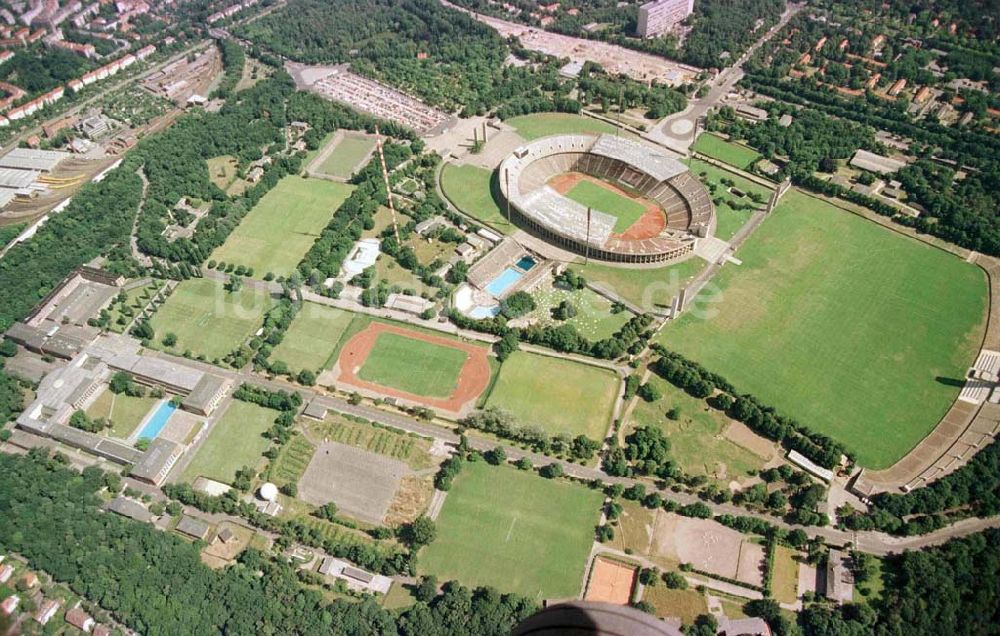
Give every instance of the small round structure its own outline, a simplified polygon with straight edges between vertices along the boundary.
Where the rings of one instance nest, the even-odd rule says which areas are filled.
[[[645,144],[611,135],[558,135],[540,138],[516,149],[499,167],[500,192],[514,222],[551,243],[568,250],[597,259],[622,263],[657,263],[678,259],[692,252],[697,238],[714,232],[714,209],[708,191],[683,163]],[[581,198],[603,202],[604,207],[620,209],[594,209],[573,198],[583,181],[590,194]]]
[[[272,502],[277,501],[278,495],[278,489],[276,485],[270,482],[267,482],[262,485],[259,490],[259,494],[262,500]]]

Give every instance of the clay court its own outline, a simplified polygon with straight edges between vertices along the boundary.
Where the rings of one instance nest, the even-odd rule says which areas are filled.
[[[489,385],[491,373],[487,347],[465,343],[449,338],[425,333],[386,323],[374,322],[351,338],[342,348],[334,372],[340,384],[386,396],[393,397],[459,415],[472,406]],[[463,352],[466,356],[456,378],[454,390],[445,397],[433,397],[413,393],[376,382],[362,379],[359,375],[382,334],[394,334],[416,341]],[[426,360],[408,358],[398,360],[398,365],[414,365],[414,373],[434,371],[426,368]]]
[[[757,586],[763,585],[762,565],[764,560],[764,547],[752,542],[744,535],[737,531],[708,520],[688,518],[661,511],[657,518],[649,553],[656,555],[661,555],[681,563],[689,563],[697,569]]]
[[[636,575],[636,568],[625,564],[598,557],[596,557],[593,564],[584,600],[589,601],[611,603],[621,605],[628,605],[631,599]]]
[[[555,176],[548,181],[548,185],[561,194],[565,196],[578,184],[585,181],[592,183],[613,194],[630,200],[645,208],[645,212],[623,232],[613,233],[612,237],[624,240],[641,240],[658,236],[666,227],[666,218],[661,208],[654,202],[629,192],[611,183],[580,172],[569,172]],[[614,210],[600,210],[613,215]]]

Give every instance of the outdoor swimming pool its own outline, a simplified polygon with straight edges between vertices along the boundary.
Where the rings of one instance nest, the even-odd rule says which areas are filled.
[[[138,439],[155,439],[165,426],[173,413],[178,408],[169,401],[164,401],[159,406],[153,415],[147,421],[138,435]]]
[[[491,306],[476,306],[467,314],[474,319],[485,319],[492,318],[499,314],[500,310],[500,305],[495,305]]]
[[[520,271],[512,267],[508,267],[498,276],[486,286],[485,290],[490,294],[496,298],[502,296],[504,292],[517,282],[524,274]]]
[[[537,263],[534,258],[526,255],[517,261],[516,266],[520,269],[526,272],[533,268]]]

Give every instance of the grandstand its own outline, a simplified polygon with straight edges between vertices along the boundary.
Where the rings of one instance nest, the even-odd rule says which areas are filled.
[[[531,232],[563,248],[603,260],[626,263],[655,263],[676,259],[691,252],[698,237],[708,236],[714,225],[714,211],[709,194],[684,164],[649,146],[605,133],[596,137],[588,135],[557,135],[539,139],[518,148],[500,164],[500,192],[509,204],[512,220]],[[626,232],[615,232],[616,217],[603,211],[591,210],[588,217],[587,207],[566,197],[553,187],[553,178],[572,173],[591,176],[610,184],[634,197],[655,203],[663,217],[661,222],[629,228]]]

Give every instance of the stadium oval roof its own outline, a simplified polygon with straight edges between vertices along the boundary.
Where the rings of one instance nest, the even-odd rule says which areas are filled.
[[[501,163],[499,170],[501,195],[509,202],[512,216],[522,227],[563,248],[604,260],[635,263],[652,263],[677,259],[691,252],[697,237],[709,234],[714,228],[714,211],[709,194],[683,163],[654,147],[632,140],[606,134],[597,136],[581,134],[543,137],[519,147]],[[647,227],[637,223],[623,232],[615,232],[617,217],[604,211],[592,210],[560,193],[549,182],[554,177],[573,171],[596,177],[656,204],[664,212],[664,220],[655,219]]]

